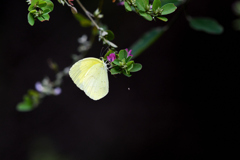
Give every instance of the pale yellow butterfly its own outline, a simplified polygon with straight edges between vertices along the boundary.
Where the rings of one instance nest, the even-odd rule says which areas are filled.
[[[88,57],[90,58],[85,58],[75,63],[70,69],[69,74],[73,81],[80,89],[84,91],[87,96],[94,100],[98,100],[102,98],[108,94],[109,90],[109,86],[108,75],[107,70],[108,72],[107,64],[102,60],[96,58]]]

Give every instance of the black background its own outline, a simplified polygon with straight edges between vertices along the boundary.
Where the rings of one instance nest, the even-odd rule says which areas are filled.
[[[32,112],[24,113],[17,112],[15,107],[27,90],[34,87],[35,82],[40,81],[46,76],[54,79],[54,74],[47,65],[47,59],[50,58],[59,64],[60,70],[72,63],[70,55],[77,52],[78,43],[77,39],[84,34],[90,34],[90,29],[80,27],[67,6],[63,7],[57,1],[53,1],[55,5],[54,11],[50,14],[51,18],[49,22],[37,22],[32,28],[27,21],[27,3],[23,1],[5,1],[1,3],[0,43],[0,160],[48,160],[41,156],[55,153],[59,156],[69,160],[118,160],[146,159],[150,160],[165,159],[213,159],[225,156],[229,158],[239,151],[239,138],[234,137],[239,128],[238,116],[239,112],[239,80],[238,76],[239,70],[240,33],[233,30],[231,24],[236,17],[231,10],[233,1],[203,0],[192,0],[188,7],[188,13],[193,16],[206,16],[214,18],[224,27],[224,33],[220,35],[212,35],[192,30],[189,26],[183,13],[170,30],[165,33],[160,39],[134,61],[143,64],[143,69],[129,78],[122,75],[115,77],[109,75],[110,87],[110,92],[104,99],[95,102],[90,99],[72,83],[69,77],[65,77],[62,89],[62,95],[46,97],[39,107]],[[103,7],[104,22],[115,34],[114,43],[118,45],[120,49],[128,48],[145,32],[154,27],[165,25],[162,21],[150,22],[133,13],[126,13],[123,7],[118,6],[109,0],[105,0]],[[82,2],[89,11],[93,12],[98,7],[98,1],[89,0]],[[88,56],[98,57],[102,46],[97,40]],[[61,159],[62,158],[49,158],[49,160]],[[169,20],[174,15],[169,15]],[[81,13],[81,9],[77,7]]]

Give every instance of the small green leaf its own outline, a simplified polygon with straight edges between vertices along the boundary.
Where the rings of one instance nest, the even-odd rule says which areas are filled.
[[[34,108],[33,104],[30,97],[26,95],[23,97],[23,102],[21,102],[17,105],[16,109],[21,112],[25,112],[33,110]]]
[[[79,22],[82,27],[88,27],[92,26],[92,25],[91,21],[81,14],[79,13],[75,14],[74,15],[74,16]]]
[[[120,60],[116,59],[112,62],[115,64],[119,66],[120,64],[119,65]]]
[[[30,13],[28,13],[28,23],[32,26],[34,25],[35,19],[34,21],[34,16]]]
[[[43,14],[47,14],[52,11],[49,9],[45,9],[44,11],[43,9]]]
[[[136,4],[139,10],[145,12],[146,10],[147,5],[146,7],[146,1],[148,0],[136,0]]]
[[[32,3],[28,8],[28,11],[30,11],[34,9],[35,9],[35,7]]]
[[[29,104],[22,102],[18,104],[16,108],[19,112],[25,112],[33,110],[33,106]]]
[[[126,58],[127,58],[128,53],[127,52],[126,50],[120,50],[119,55],[119,59],[122,60]]]
[[[40,8],[45,7],[47,4],[48,3],[42,0],[40,0],[37,6]]]
[[[112,75],[119,74],[122,72],[116,69],[117,68],[112,68],[110,71]]]
[[[124,4],[126,11],[132,11],[131,7],[125,0]]]
[[[139,14],[147,20],[150,21],[152,21],[153,18],[151,17],[152,16],[144,12],[139,12]]]
[[[161,4],[164,5],[168,3],[173,3],[177,6],[181,5],[179,4],[185,3],[185,1],[180,0],[182,1],[178,0],[161,0]]]
[[[131,73],[126,70],[122,70],[124,71],[122,72],[125,76],[130,77],[133,75],[129,74]]]
[[[136,72],[142,69],[142,65],[138,63],[134,63],[133,68],[129,71],[132,72]]]
[[[138,56],[154,42],[166,31],[166,29],[158,27],[156,28],[155,28],[147,32],[139,39],[130,47],[128,47],[132,49],[132,53],[130,53],[134,56],[132,57],[135,58]]]
[[[152,7],[152,9],[155,13],[157,9],[160,8],[161,8],[161,1],[159,0],[154,0]]]
[[[49,14],[46,14],[44,15],[41,16],[45,19],[43,20],[49,20],[50,18]]]
[[[42,22],[45,20],[42,16],[37,17],[38,20]]]
[[[159,19],[165,22],[167,22],[169,20],[165,17],[159,16],[161,17],[156,17]]]
[[[39,0],[31,0],[31,5],[35,5]]]
[[[129,62],[131,60],[132,56],[128,56],[126,60],[126,62]]]
[[[107,34],[108,33],[105,37],[107,40],[112,41],[114,38],[114,33],[110,30],[106,30]]]
[[[188,19],[189,21],[190,26],[194,29],[198,31],[203,31],[210,34],[219,34],[223,33],[223,29],[224,30],[222,26],[215,20],[210,18],[206,18],[200,17],[202,18],[190,18]]]
[[[160,8],[164,10],[162,12],[161,15],[166,15],[174,12],[177,8],[173,3],[169,3],[167,4],[166,4]]]
[[[134,64],[134,61],[131,61],[127,63],[127,70],[129,71],[133,68]]]

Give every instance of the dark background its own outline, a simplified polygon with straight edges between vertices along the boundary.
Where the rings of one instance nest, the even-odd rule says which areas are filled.
[[[96,102],[90,99],[76,87],[69,77],[65,77],[61,95],[47,97],[33,112],[23,113],[17,112],[15,108],[27,90],[34,87],[35,82],[40,81],[46,76],[54,79],[54,74],[47,65],[47,59],[50,58],[59,64],[60,70],[72,63],[70,55],[77,52],[78,43],[77,39],[84,34],[89,34],[91,30],[81,27],[72,15],[70,9],[53,0],[55,7],[52,13],[50,21],[42,23],[38,22],[32,28],[27,21],[28,5],[23,1],[5,1],[1,3],[0,18],[0,153],[0,160],[122,160],[145,159],[149,160],[168,159],[214,159],[225,156],[229,158],[234,156],[239,150],[239,137],[234,137],[240,127],[238,118],[239,112],[239,69],[240,33],[233,30],[231,24],[236,17],[232,12],[231,8],[234,1],[202,0],[193,0],[189,3],[188,11],[191,16],[208,16],[216,19],[225,29],[223,35],[212,35],[192,30],[189,26],[183,13],[170,30],[165,33],[160,39],[134,61],[143,64],[143,69],[129,78],[122,75],[115,77],[109,75],[110,91],[106,97]],[[104,22],[115,34],[114,43],[118,45],[120,49],[129,47],[145,32],[154,27],[165,25],[162,21],[150,22],[133,13],[126,13],[124,8],[106,0],[103,6]],[[93,12],[98,7],[98,1],[89,0],[82,2],[89,11]],[[98,57],[102,46],[97,40],[88,56]],[[81,9],[75,4],[81,14]],[[169,15],[169,20],[174,15]]]

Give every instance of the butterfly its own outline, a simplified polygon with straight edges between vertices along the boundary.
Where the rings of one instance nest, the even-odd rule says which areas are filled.
[[[69,74],[74,83],[82,90],[84,91],[87,96],[94,100],[98,100],[104,97],[108,94],[109,90],[109,86],[108,75],[107,70],[108,72],[107,64],[102,60],[96,58],[88,57],[90,58],[85,58],[76,62],[70,69]]]

